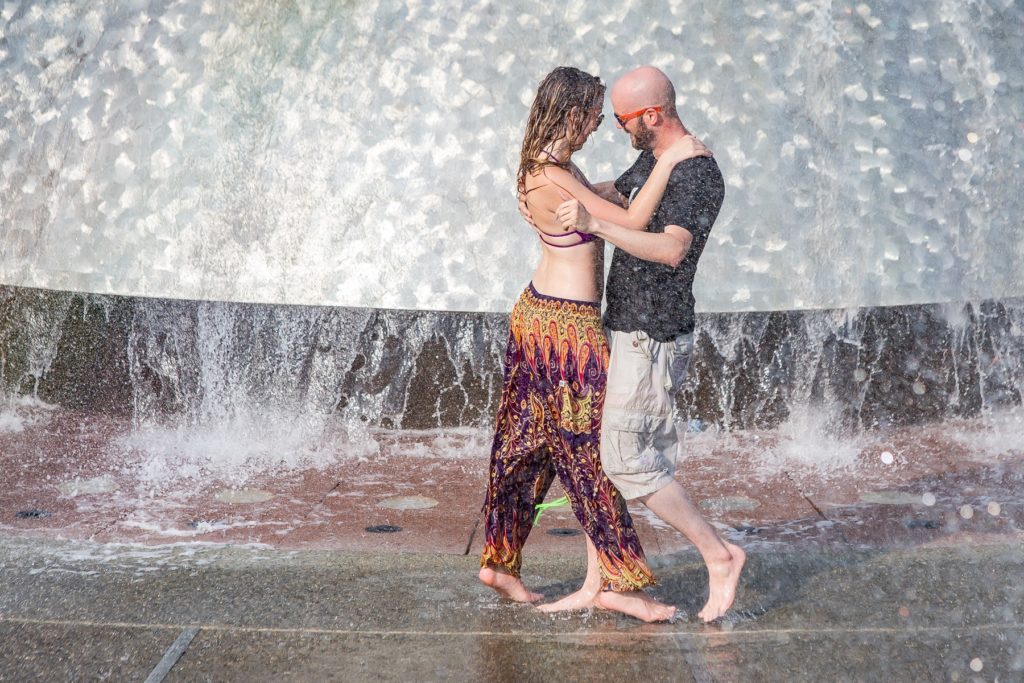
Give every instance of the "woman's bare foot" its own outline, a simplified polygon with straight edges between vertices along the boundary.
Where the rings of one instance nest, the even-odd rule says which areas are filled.
[[[723,616],[733,603],[740,575],[745,562],[745,552],[737,546],[723,541],[730,556],[729,560],[708,563],[709,581],[709,599],[707,603],[698,615],[704,622],[710,622]]]
[[[600,591],[594,601],[595,606],[600,608],[619,612],[632,616],[645,622],[670,621],[674,617],[676,608],[658,602],[642,591],[619,592],[607,591]]]
[[[595,606],[595,600],[600,590],[600,585],[590,586],[585,584],[582,588],[554,602],[540,605],[536,609],[546,613],[582,609],[589,609]]]
[[[502,598],[518,602],[534,602],[543,599],[543,595],[528,590],[520,579],[513,576],[501,568],[485,567],[480,569],[479,576],[480,581],[496,591]]]

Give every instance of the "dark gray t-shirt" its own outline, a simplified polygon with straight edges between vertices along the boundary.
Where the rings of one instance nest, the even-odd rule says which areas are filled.
[[[663,198],[646,229],[653,233],[664,232],[666,225],[677,225],[689,231],[693,237],[691,245],[683,261],[676,268],[639,259],[618,248],[614,252],[606,287],[607,307],[604,320],[605,326],[616,331],[644,331],[653,339],[664,342],[694,331],[694,300],[692,288],[698,262],[724,198],[724,181],[715,159],[706,157],[696,157],[680,163],[674,168]],[[657,162],[652,153],[645,150],[633,165],[614,182],[618,191],[628,198],[645,183]]]

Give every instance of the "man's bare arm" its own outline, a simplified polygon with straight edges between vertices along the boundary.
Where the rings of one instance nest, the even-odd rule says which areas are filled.
[[[598,236],[638,258],[677,267],[685,257],[692,242],[692,233],[677,225],[666,226],[664,233],[652,233],[627,228],[595,218],[576,200],[568,200],[559,206],[556,215],[563,226]]]
[[[665,264],[675,268],[683,261],[692,241],[692,234],[678,225],[666,226],[664,233],[651,233],[644,231],[631,230],[617,225],[594,219],[593,228],[591,232],[630,254],[641,259]]]

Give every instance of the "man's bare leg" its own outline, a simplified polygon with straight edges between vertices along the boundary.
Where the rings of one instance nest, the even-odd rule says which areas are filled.
[[[543,595],[528,590],[520,579],[511,575],[504,569],[500,567],[485,567],[480,569],[479,576],[480,581],[494,590],[503,598],[518,602],[533,602],[543,599]]]
[[[745,560],[745,552],[736,545],[723,541],[712,526],[708,524],[679,483],[674,482],[645,497],[639,499],[661,519],[685,535],[697,548],[706,563],[709,575],[709,600],[698,615],[707,623],[724,615],[734,601],[736,589]]]
[[[537,606],[540,611],[551,613],[561,611],[592,608],[601,587],[601,579],[598,564],[598,557],[596,548],[590,538],[586,536],[587,558],[587,571],[583,586],[578,590],[554,602]]]

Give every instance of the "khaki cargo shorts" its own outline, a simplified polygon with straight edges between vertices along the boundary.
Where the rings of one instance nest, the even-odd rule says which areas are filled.
[[[693,334],[687,334],[668,342],[655,341],[642,332],[605,331],[611,350],[601,436],[601,458],[604,471],[627,500],[649,495],[672,482],[679,453],[680,445],[674,422],[675,398],[686,377],[693,345]]]

